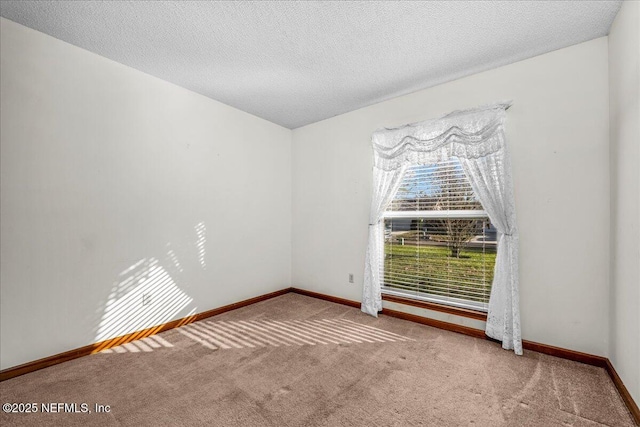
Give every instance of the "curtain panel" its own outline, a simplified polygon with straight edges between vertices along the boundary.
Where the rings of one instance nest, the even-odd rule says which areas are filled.
[[[407,167],[415,165],[430,165],[455,157],[459,159],[473,189],[498,232],[498,247],[485,331],[488,336],[502,342],[503,349],[514,349],[516,354],[522,354],[519,305],[518,252],[518,237],[511,171],[504,133],[506,110],[512,103],[506,102],[469,110],[457,111],[440,118],[391,129],[386,128],[375,131],[372,140],[374,153],[373,190],[369,222],[368,243],[365,264],[362,311],[375,317],[382,308],[380,272],[384,258],[384,249],[382,224],[384,212],[396,193]]]

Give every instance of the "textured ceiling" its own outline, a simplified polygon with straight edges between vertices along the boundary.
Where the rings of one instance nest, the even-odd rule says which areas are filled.
[[[289,128],[294,128],[440,83],[606,35],[620,6],[621,1],[494,1],[472,2],[198,2],[176,1],[159,2],[45,1],[1,1],[1,16]]]

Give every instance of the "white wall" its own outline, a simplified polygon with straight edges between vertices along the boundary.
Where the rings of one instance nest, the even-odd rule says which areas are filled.
[[[640,2],[626,1],[614,21],[609,37],[610,130],[611,158],[611,307],[610,359],[636,402],[640,402],[640,124]]]
[[[638,336],[638,267],[616,254],[637,254],[638,244],[619,227],[638,216],[638,188],[630,174],[638,169],[637,145],[632,144],[633,121],[622,107],[628,101],[616,74],[627,70],[629,31],[637,31],[637,6],[624,5],[609,41],[609,65],[607,38],[598,39],[371,106],[298,129],[293,132],[250,115],[8,21],[1,19],[0,130],[1,209],[0,368],[5,368],[145,327],[279,289],[290,285],[360,301],[371,184],[370,134],[377,128],[433,118],[450,111],[506,99],[515,100],[508,114],[507,131],[512,157],[521,240],[521,298],[523,338],[590,353],[610,356],[638,400],[638,342],[628,338]],[[609,208],[608,65],[612,71],[611,118],[613,197]],[[442,320],[482,327],[480,322],[435,312],[405,309]],[[612,269],[611,317],[609,311],[609,260]],[[142,293],[151,292],[151,304],[141,306]],[[356,273],[356,284],[348,284],[347,273]],[[609,213],[613,218],[610,258]],[[635,10],[636,26],[629,24]],[[610,319],[612,342],[608,342]]]
[[[500,100],[512,99],[515,103],[508,113],[507,134],[512,157],[518,218],[520,230],[522,331],[524,339],[600,355],[608,354],[609,289],[609,167],[607,41],[604,37],[387,101],[294,130],[293,137],[293,286],[360,301],[366,243],[372,172],[371,134],[377,127],[394,126],[440,116],[453,110],[472,107]],[[356,273],[356,284],[348,284],[349,272]],[[455,321],[454,316],[442,315],[443,320]]]
[[[1,23],[1,294],[1,368],[6,368],[146,327],[290,286],[291,204],[291,131],[4,19]],[[151,303],[142,308],[142,291],[151,293]]]

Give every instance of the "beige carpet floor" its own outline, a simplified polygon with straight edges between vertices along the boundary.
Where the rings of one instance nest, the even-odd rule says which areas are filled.
[[[605,370],[529,351],[522,358],[500,348],[499,344],[384,316],[374,319],[355,309],[295,294],[288,294],[103,352],[64,363],[0,383],[1,402],[71,403],[87,403],[91,413],[0,414],[0,425],[116,426],[120,425],[177,426],[524,426],[634,426],[633,421]],[[109,413],[95,413],[95,403],[111,406]]]

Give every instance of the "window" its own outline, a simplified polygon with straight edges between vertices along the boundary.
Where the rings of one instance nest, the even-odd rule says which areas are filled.
[[[426,166],[415,166],[408,168],[398,191],[384,215],[384,262],[380,263],[382,270],[382,290],[386,293],[482,311],[486,311],[492,284],[496,252],[496,230],[492,226],[486,213],[475,195],[458,159],[452,158],[438,164]]]

